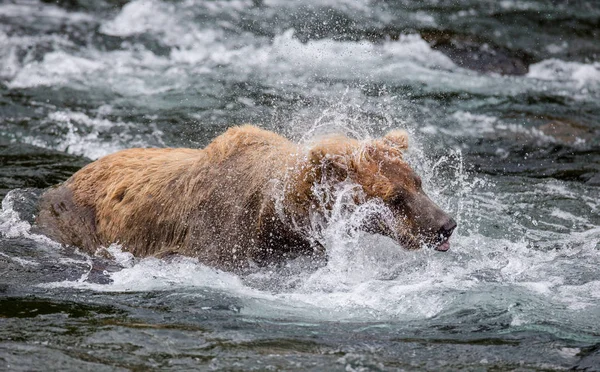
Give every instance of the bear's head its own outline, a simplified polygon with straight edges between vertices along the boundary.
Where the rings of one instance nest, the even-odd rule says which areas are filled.
[[[401,130],[394,130],[381,138],[366,142],[362,142],[344,137],[331,137],[321,140],[310,149],[306,165],[303,172],[304,194],[308,200],[315,185],[325,183],[333,185],[343,182],[359,185],[362,189],[361,198],[364,202],[375,199],[384,203],[394,217],[392,222],[371,221],[365,224],[364,229],[370,232],[389,236],[405,248],[412,249],[419,248],[424,244],[432,246],[441,251],[447,251],[450,246],[448,240],[456,226],[455,221],[436,205],[425,193],[422,188],[421,179],[403,159],[403,153],[408,147],[408,134]]]

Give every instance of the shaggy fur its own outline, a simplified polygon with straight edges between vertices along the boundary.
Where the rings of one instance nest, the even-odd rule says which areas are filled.
[[[202,150],[190,149],[130,149],[106,156],[84,167],[63,184],[49,190],[42,196],[37,223],[44,233],[64,244],[78,246],[93,253],[98,247],[118,243],[136,256],[161,255],[173,253],[197,257],[204,263],[226,270],[238,270],[246,268],[249,262],[263,264],[301,255],[323,255],[323,248],[308,236],[309,215],[316,209],[312,194],[315,184],[322,182],[337,182],[349,179],[361,185],[368,198],[380,198],[401,216],[402,224],[387,234],[412,248],[429,225],[439,226],[438,219],[448,218],[430,201],[415,207],[434,211],[426,218],[415,215],[410,204],[422,193],[419,178],[402,159],[401,151],[407,148],[407,137],[404,131],[393,131],[381,139],[365,143],[343,137],[331,137],[320,141],[307,150],[274,133],[251,126],[233,127]]]

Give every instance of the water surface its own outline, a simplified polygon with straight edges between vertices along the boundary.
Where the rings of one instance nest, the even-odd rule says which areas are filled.
[[[591,1],[513,0],[497,1],[205,1],[115,0],[14,1],[0,3],[0,197],[4,198],[0,215],[0,368],[12,370],[382,370],[600,370],[600,7]],[[115,259],[89,255],[59,245],[31,230],[40,191],[64,180],[88,162],[118,150],[133,147],[203,147],[230,125],[253,123],[301,142],[326,131],[340,131],[361,139],[378,136],[393,128],[404,128],[412,134],[407,160],[423,177],[425,190],[459,223],[450,252],[406,251],[385,239],[355,230],[361,211],[341,207],[322,235],[328,254],[328,265],[317,269],[306,262],[290,262],[287,267],[240,276],[214,270],[186,257],[172,260],[135,259],[115,246],[108,248]]]

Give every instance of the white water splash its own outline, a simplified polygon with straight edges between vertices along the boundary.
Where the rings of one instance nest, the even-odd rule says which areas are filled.
[[[31,226],[28,222],[21,219],[17,211],[14,210],[15,197],[17,197],[18,193],[14,191],[10,191],[4,198],[2,201],[2,210],[0,213],[0,234],[5,237],[11,238],[28,234],[30,230]]]
[[[583,63],[562,61],[557,59],[548,59],[530,66],[530,70],[526,77],[537,79],[552,81],[562,81],[573,82],[577,88],[581,88],[585,86],[591,86],[600,84],[600,63],[598,62],[587,64]]]
[[[2,237],[9,238],[25,237],[52,249],[59,247],[61,245],[45,236],[37,234],[31,232],[31,224],[25,220],[22,219],[15,207],[16,200],[32,197],[26,193],[23,193],[19,188],[8,192],[2,201],[2,209],[0,212],[0,234]]]
[[[60,135],[57,133],[51,141],[35,136],[29,136],[21,137],[19,141],[40,147],[57,150],[94,159],[131,147],[166,146],[162,139],[163,133],[153,124],[149,124],[145,134],[140,132],[135,123],[109,120],[106,116],[111,110],[110,106],[102,106],[97,110],[97,114],[94,118],[82,112],[64,111],[51,112],[46,119],[42,122],[42,126],[51,126],[62,129],[64,134]]]

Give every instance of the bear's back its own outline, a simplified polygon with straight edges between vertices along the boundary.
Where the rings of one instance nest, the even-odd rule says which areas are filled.
[[[272,180],[281,178],[288,166],[289,155],[298,149],[294,144],[277,134],[249,126],[231,128],[203,149],[166,148],[160,149],[128,149],[106,156],[84,167],[63,184],[46,192],[42,198],[38,223],[48,235],[65,244],[77,245],[92,253],[100,246],[119,242],[126,249],[138,256],[156,255],[162,252],[173,252],[199,257],[218,266],[224,255],[221,248],[235,246],[242,237],[250,238],[255,228],[253,224],[259,217]]]

